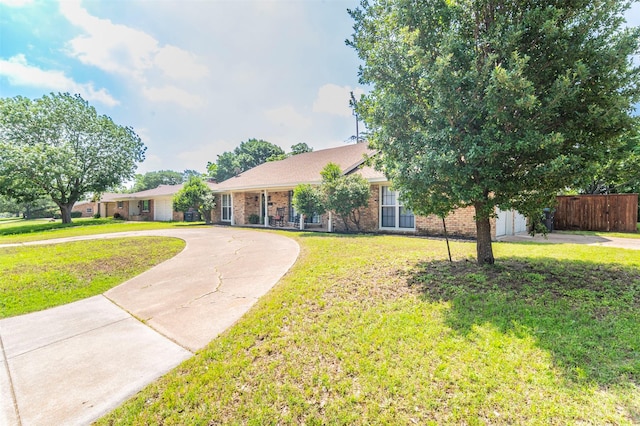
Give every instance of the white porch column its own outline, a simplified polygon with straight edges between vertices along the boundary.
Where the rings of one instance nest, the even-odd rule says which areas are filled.
[[[233,199],[233,193],[230,193],[229,196],[231,209],[231,213],[230,222],[231,226],[234,226],[235,224],[234,212]]]
[[[330,210],[329,214],[328,225],[328,232],[333,232],[332,221],[332,213]]]
[[[264,220],[264,227],[269,227],[269,217],[268,201],[268,194],[267,190],[264,190],[264,215],[265,213]]]
[[[304,230],[304,215],[302,214],[300,214],[300,222],[299,226],[300,230]]]

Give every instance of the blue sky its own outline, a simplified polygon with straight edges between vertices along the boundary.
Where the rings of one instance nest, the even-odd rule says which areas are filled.
[[[24,96],[36,98],[50,92],[79,93],[101,113],[112,117],[116,123],[133,127],[148,148],[146,161],[139,166],[138,172],[166,169],[178,170],[193,169],[204,172],[208,161],[215,161],[218,154],[232,149],[249,138],[265,139],[287,150],[295,143],[305,142],[317,150],[341,145],[355,133],[355,121],[348,106],[349,92],[363,93],[356,76],[359,63],[356,53],[343,42],[352,34],[352,21],[345,9],[358,7],[358,0],[220,0],[104,1],[0,0],[0,97]],[[640,25],[640,4],[636,3],[627,15],[630,25]]]

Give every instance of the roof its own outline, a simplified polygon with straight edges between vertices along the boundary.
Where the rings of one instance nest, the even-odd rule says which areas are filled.
[[[318,184],[322,181],[320,172],[328,163],[332,162],[338,165],[344,173],[359,173],[369,180],[384,180],[384,174],[366,166],[356,171],[363,163],[366,156],[371,156],[376,153],[369,148],[367,143],[359,143],[294,155],[282,160],[264,163],[220,183],[215,188],[216,192],[235,190],[246,190],[262,188],[292,188],[301,183]]]
[[[118,194],[110,193],[102,195],[101,200],[103,202],[130,200],[143,199],[141,200],[163,197],[171,197],[183,188],[184,184],[178,184],[176,185],[160,185],[155,188],[134,193],[128,193]],[[213,182],[206,181],[206,183],[212,190],[216,188],[217,184]]]

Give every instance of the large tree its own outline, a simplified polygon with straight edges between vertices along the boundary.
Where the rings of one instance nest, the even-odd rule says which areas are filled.
[[[369,2],[364,0],[359,8],[349,12],[355,21],[353,38],[347,41],[356,51],[364,63],[360,71],[361,83],[371,85],[372,91],[358,103],[358,111],[370,130],[371,145],[379,151],[379,165],[402,194],[406,205],[419,214],[436,214],[444,216],[458,207],[475,207],[478,264],[493,263],[490,221],[497,207],[533,214],[553,202],[557,190],[570,186],[592,163],[600,161],[631,127],[631,105],[638,101],[640,68],[633,65],[631,56],[638,53],[640,29],[625,29],[623,14],[630,3],[617,0],[534,1],[526,0],[380,0]]]
[[[209,162],[207,167],[209,174],[219,182],[223,181],[237,175],[242,172],[254,167],[267,161],[271,158],[284,155],[284,151],[278,146],[266,141],[257,139],[250,139],[242,143],[231,152],[225,152],[219,155],[215,164]]]
[[[133,177],[137,162],[143,161],[146,149],[138,136],[131,128],[117,125],[107,116],[97,114],[96,110],[78,95],[64,94],[46,95],[39,99],[32,100],[21,96],[0,99],[0,192],[13,198],[32,198],[45,195],[51,198],[60,209],[63,223],[71,222],[71,210],[75,202],[88,193],[100,193]]]

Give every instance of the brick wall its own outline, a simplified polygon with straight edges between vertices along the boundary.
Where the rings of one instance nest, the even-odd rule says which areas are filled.
[[[475,211],[473,207],[467,207],[456,210],[445,218],[448,234],[453,235],[469,237],[476,237],[476,229],[474,217]],[[443,235],[444,231],[441,217],[434,215],[428,216],[416,216],[416,233],[422,235]]]
[[[72,212],[81,212],[83,218],[86,217],[92,217],[94,214],[98,212],[97,207],[97,203],[93,202],[83,202],[81,203],[75,204],[72,209]],[[87,209],[91,209],[91,211],[87,213]]]

